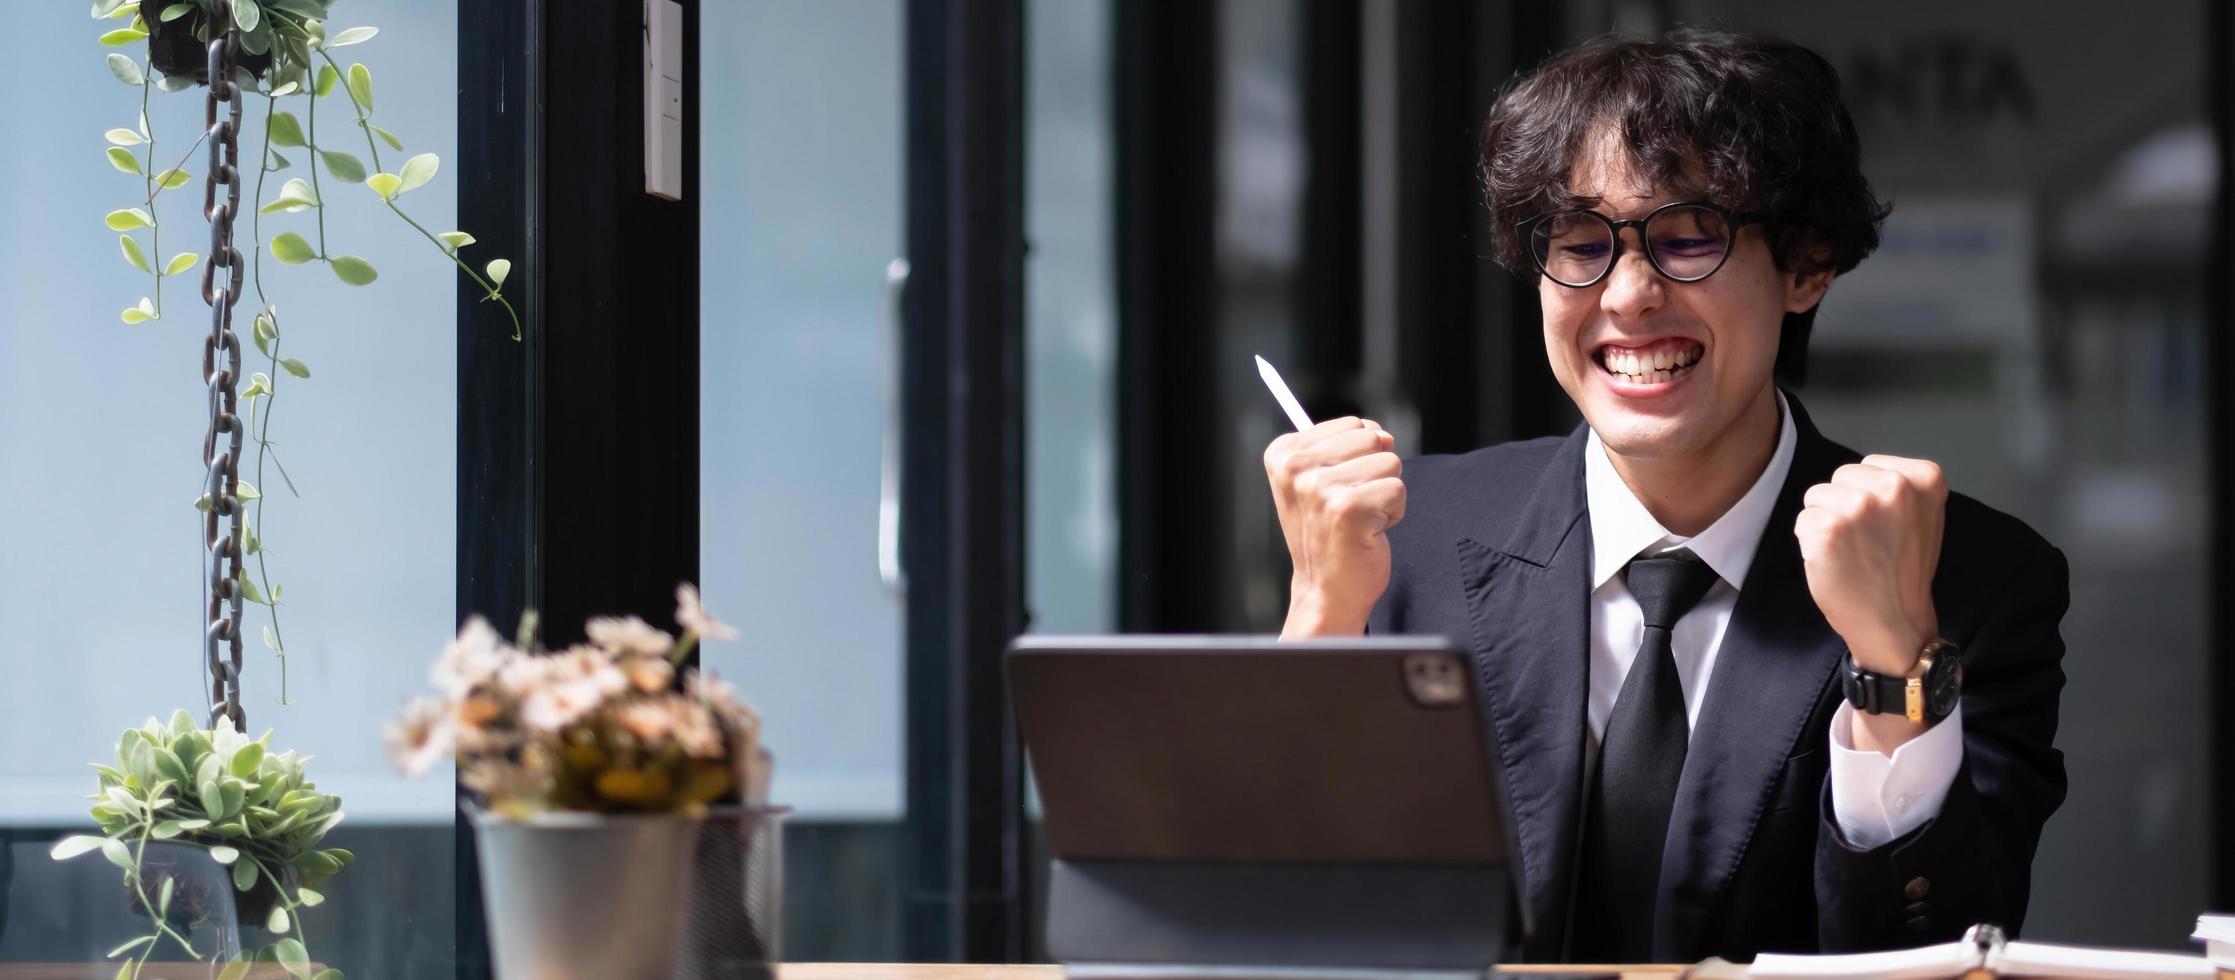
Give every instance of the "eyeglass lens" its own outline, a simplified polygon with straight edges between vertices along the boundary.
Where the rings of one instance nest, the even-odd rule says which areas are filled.
[[[1731,245],[1731,228],[1723,215],[1710,207],[1686,205],[1665,208],[1652,214],[1642,232],[1652,262],[1665,276],[1681,281],[1697,281],[1714,272],[1723,262]],[[1593,283],[1604,274],[1616,254],[1614,230],[1608,222],[1589,212],[1577,211],[1551,215],[1536,223],[1531,233],[1531,247],[1538,265],[1548,277],[1561,284],[1579,287]]]

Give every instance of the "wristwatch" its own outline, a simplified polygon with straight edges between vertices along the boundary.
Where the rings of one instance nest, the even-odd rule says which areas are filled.
[[[1962,654],[1957,644],[1935,638],[1923,647],[1916,665],[1903,677],[1887,677],[1860,668],[1849,654],[1846,670],[1842,672],[1842,689],[1848,703],[1858,710],[1874,714],[1902,713],[1912,722],[1937,722],[1952,712],[1958,702],[1962,686]]]

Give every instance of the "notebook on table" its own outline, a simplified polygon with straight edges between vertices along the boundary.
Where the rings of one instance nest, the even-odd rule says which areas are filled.
[[[2084,947],[2008,940],[1999,928],[1976,925],[1961,941],[1913,949],[1837,955],[1762,954],[1749,967],[1713,961],[1686,974],[1704,980],[1727,977],[1751,980],[1944,980],[1948,978],[2057,977],[2106,980],[2209,980],[2217,975],[2211,963],[2203,957],[2160,952]]]

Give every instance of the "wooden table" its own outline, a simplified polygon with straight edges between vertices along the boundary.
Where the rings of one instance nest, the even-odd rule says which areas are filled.
[[[1005,966],[971,965],[849,964],[788,964],[781,967],[780,980],[1063,980],[1062,967],[1053,965],[1013,965]],[[1667,980],[1683,968],[1676,966],[1626,966],[1618,968],[1626,980]],[[1513,968],[1540,973],[1603,974],[1615,968],[1601,966],[1544,964]]]
[[[786,964],[780,968],[779,980],[1064,980],[1060,965],[985,965],[823,964]],[[0,964],[0,980],[82,980],[113,975],[113,963],[105,971],[88,964]],[[1666,980],[1681,968],[1672,966],[1622,967],[1624,980]],[[1606,967],[1551,965],[1535,965],[1519,969],[1543,973],[1601,973],[1611,969]],[[264,965],[250,973],[251,980],[287,980],[289,974],[275,965]],[[161,969],[172,964],[148,965],[143,975],[153,977],[166,975]],[[178,976],[198,976],[202,974],[181,972]]]

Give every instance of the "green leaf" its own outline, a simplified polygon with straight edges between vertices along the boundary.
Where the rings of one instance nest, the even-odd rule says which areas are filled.
[[[276,198],[258,209],[258,214],[270,214],[282,211],[293,213],[321,204],[319,200],[308,183],[300,178],[292,178],[287,181]]]
[[[105,838],[99,846],[105,858],[119,867],[128,870],[133,868],[133,859],[130,851],[125,844],[114,838]]]
[[[299,978],[308,978],[311,974],[308,959],[307,951],[301,942],[292,938],[281,940],[274,945],[274,951],[279,963],[286,968],[289,973]],[[271,931],[284,932],[286,928],[282,927]]]
[[[261,372],[254,372],[252,376],[252,382],[250,386],[239,393],[240,398],[251,398],[271,393],[273,389],[268,376]],[[246,528],[249,535],[253,546],[253,528]],[[257,550],[251,547],[251,551]]]
[[[248,554],[256,554],[262,552],[262,543],[253,526],[244,528],[244,545]],[[247,397],[247,393],[243,392],[242,397]],[[265,393],[269,393],[267,388]]]
[[[438,234],[436,237],[445,243],[447,251],[454,253],[459,249],[475,243],[476,239],[471,234],[461,231],[447,231]]]
[[[269,169],[276,172],[288,169],[291,165],[289,160],[275,150],[269,152],[273,162]]]
[[[237,890],[243,892],[249,891],[255,886],[257,872],[255,867],[251,862],[235,862],[232,867],[231,876]]]
[[[126,960],[119,968],[113,980],[137,980],[137,960]]]
[[[233,960],[229,961],[217,975],[215,980],[245,980],[253,962],[248,954],[244,953],[236,956]]]
[[[255,776],[266,752],[261,742],[250,742],[243,746],[234,756],[228,768],[233,775],[246,779]]]
[[[120,316],[125,324],[136,324],[146,322],[157,318],[157,314],[149,298],[143,297],[137,306],[126,308]]]
[[[211,506],[209,494],[203,493],[197,497],[193,505],[196,510],[202,512],[208,512]]]
[[[126,261],[133,266],[143,272],[153,273],[153,269],[137,242],[128,235],[122,235],[120,239],[120,247]]]
[[[368,124],[368,128],[375,134],[394,149],[400,152],[405,149],[404,143],[393,133],[381,127]]]
[[[244,576],[239,580],[242,591],[242,596],[246,601],[257,604],[269,604],[256,586],[253,579]]]
[[[321,971],[309,980],[344,980],[343,974],[337,969],[329,968]]]
[[[129,941],[113,949],[106,954],[105,959],[112,959],[128,951],[153,942],[158,938],[155,934],[141,937]],[[165,882],[165,893],[167,897],[170,888],[175,880],[167,878]]]
[[[431,152],[414,156],[407,160],[399,173],[402,180],[401,192],[407,192],[428,183],[436,174],[439,168],[439,157]]]
[[[178,821],[182,831],[196,831],[204,829],[210,825],[210,820],[203,818],[195,818]]]
[[[266,925],[266,930],[273,933],[282,934],[288,932],[291,924],[287,909],[283,907],[274,908]]]
[[[308,888],[299,888],[297,894],[298,902],[306,907],[315,907],[323,903],[324,897],[321,893]]]
[[[50,859],[58,861],[67,860],[104,847],[107,839],[102,837],[86,835],[73,835],[58,841],[50,850]]]
[[[255,32],[261,18],[261,9],[255,0],[232,0],[233,19],[241,32]]]
[[[260,499],[261,494],[255,486],[244,480],[236,480],[236,496],[243,501]]]
[[[511,263],[506,259],[498,258],[488,263],[485,271],[494,286],[501,288],[511,268]]]
[[[143,86],[147,81],[138,63],[124,54],[111,52],[106,58],[109,71],[122,83],[136,87]]]
[[[137,145],[144,142],[142,136],[134,130],[125,128],[113,128],[105,132],[104,136],[109,143],[119,146],[128,146]]]
[[[270,244],[273,256],[282,263],[292,265],[308,262],[316,256],[309,243],[299,233],[287,232],[276,236]]]
[[[402,179],[394,174],[383,172],[371,175],[366,181],[367,186],[373,190],[385,201],[392,201],[400,191]]]
[[[363,183],[366,178],[366,172],[361,162],[351,154],[337,151],[326,151],[320,150],[319,154],[326,164],[328,170],[335,178],[352,183]]]
[[[334,35],[324,44],[329,49],[357,44],[371,39],[378,34],[378,28],[369,26],[360,26],[346,29]]]
[[[363,112],[370,112],[373,107],[372,78],[368,68],[360,63],[353,63],[347,71],[346,83],[350,92]]]
[[[358,286],[369,284],[377,279],[377,271],[369,262],[362,258],[354,256],[336,256],[331,263],[336,275],[346,283]]]
[[[311,376],[310,371],[302,361],[294,358],[287,358],[280,361],[280,365],[290,374],[299,379],[307,379]]]
[[[262,637],[265,645],[276,652],[280,650],[280,646],[273,632],[269,626],[263,627]]]
[[[164,189],[177,189],[186,185],[191,179],[191,175],[186,171],[175,168],[165,171],[157,180]]]
[[[197,264],[199,257],[197,253],[189,252],[181,252],[174,256],[164,268],[163,276],[176,276],[190,269]]]
[[[148,35],[144,32],[127,27],[106,32],[99,37],[99,43],[105,46],[117,47],[127,45],[145,39]]]
[[[158,906],[158,915],[167,915],[175,889],[176,878],[167,877],[164,881],[159,895]]]
[[[166,820],[158,823],[150,829],[150,836],[155,839],[166,840],[177,836],[183,832],[178,820]]]
[[[209,848],[210,857],[219,864],[230,865],[235,864],[241,853],[235,848],[224,845],[217,845]]]
[[[135,154],[129,150],[121,147],[109,147],[106,151],[107,158],[116,170],[137,176],[144,173]]]
[[[192,4],[186,3],[175,3],[163,9],[159,16],[159,22],[167,23],[186,15],[194,9]]]
[[[322,97],[329,96],[340,78],[340,74],[331,64],[319,67],[313,88],[315,96]]]
[[[110,211],[104,220],[107,226],[113,231],[124,232],[152,226],[151,216],[144,210],[137,208]]]
[[[290,80],[275,88],[269,94],[271,98],[283,97],[293,94],[301,88],[300,82]]]
[[[274,112],[269,115],[267,124],[269,140],[276,146],[291,147],[300,147],[305,145],[303,131],[298,120],[290,112]]]
[[[91,9],[91,17],[96,20],[100,19],[123,16],[136,12],[137,4],[133,3],[129,8],[125,7],[129,0],[94,0]]]

